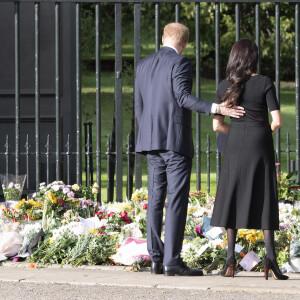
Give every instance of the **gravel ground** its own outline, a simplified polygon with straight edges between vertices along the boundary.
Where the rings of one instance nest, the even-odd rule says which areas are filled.
[[[191,290],[148,288],[105,286],[95,286],[60,284],[48,284],[26,283],[0,282],[0,299],[23,299],[21,300],[28,299],[32,300],[35,299],[88,299],[144,299],[158,300],[171,299],[177,300],[188,299],[194,299],[201,300],[205,299],[214,300],[224,299],[229,300],[271,300],[275,299],[286,300],[300,300],[300,295],[295,295],[275,294],[271,293],[267,294],[257,293],[230,292]]]

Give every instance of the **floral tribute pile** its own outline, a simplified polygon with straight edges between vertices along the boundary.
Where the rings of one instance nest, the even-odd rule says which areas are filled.
[[[136,190],[130,199],[122,203],[109,203],[102,205],[96,202],[99,185],[86,187],[75,184],[71,186],[60,181],[56,181],[48,185],[41,183],[39,190],[28,200],[24,199],[17,203],[14,208],[10,208],[5,205],[0,206],[0,261],[11,257],[15,261],[26,258],[28,262],[44,265],[56,263],[63,264],[70,264],[76,266],[86,264],[121,264],[137,266],[149,264],[149,256],[146,249],[146,221],[148,194],[147,190],[143,189]],[[183,260],[192,268],[201,268],[208,272],[214,269],[222,269],[226,261],[227,242],[225,229],[211,228],[209,224],[215,198],[200,191],[191,191],[190,193],[186,227],[182,253]],[[276,232],[276,249],[280,266],[287,269],[289,265],[291,241],[300,241],[299,223],[300,219],[300,207],[295,202],[288,203],[280,203],[280,231]],[[266,253],[262,230],[238,230],[236,256],[239,262],[248,253],[253,251],[262,261]],[[259,264],[255,270],[262,269]],[[300,256],[300,250],[296,255]]]

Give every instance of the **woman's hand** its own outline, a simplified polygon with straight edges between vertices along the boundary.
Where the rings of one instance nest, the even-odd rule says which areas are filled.
[[[271,126],[272,133],[279,129],[282,125],[282,120],[280,110],[275,110],[270,112],[272,117],[272,121]]]
[[[224,116],[216,115],[214,115],[213,120],[213,130],[216,131],[221,132],[227,134],[228,134],[230,127],[230,125],[226,123],[224,123]]]

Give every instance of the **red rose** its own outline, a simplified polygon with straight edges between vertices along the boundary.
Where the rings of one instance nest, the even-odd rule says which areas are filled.
[[[60,198],[56,201],[59,201],[57,202],[63,205],[65,204],[65,203],[64,199]]]
[[[122,219],[128,224],[130,224],[131,223],[130,219],[126,216]]]
[[[124,211],[120,213],[120,216],[123,218],[127,216],[127,212],[125,211]]]
[[[147,203],[143,204],[143,209],[146,210],[147,210]]]
[[[246,254],[245,252],[244,252],[239,253],[241,254],[242,258],[247,255]]]

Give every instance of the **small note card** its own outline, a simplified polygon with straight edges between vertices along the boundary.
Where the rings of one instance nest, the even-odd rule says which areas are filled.
[[[235,252],[240,253],[243,249],[243,247],[241,245],[237,244],[235,246]]]
[[[201,246],[197,253],[200,257],[204,252],[205,252],[208,247],[209,249],[209,244],[204,244],[206,245]]]
[[[221,234],[223,234],[223,232],[222,228],[218,227],[215,227],[211,228],[208,232],[207,230],[206,235],[210,237],[211,239],[215,239],[216,238]]]
[[[242,260],[241,260],[239,264],[247,271],[251,271],[261,260],[254,252],[255,251],[250,251],[250,252],[246,254]]]

